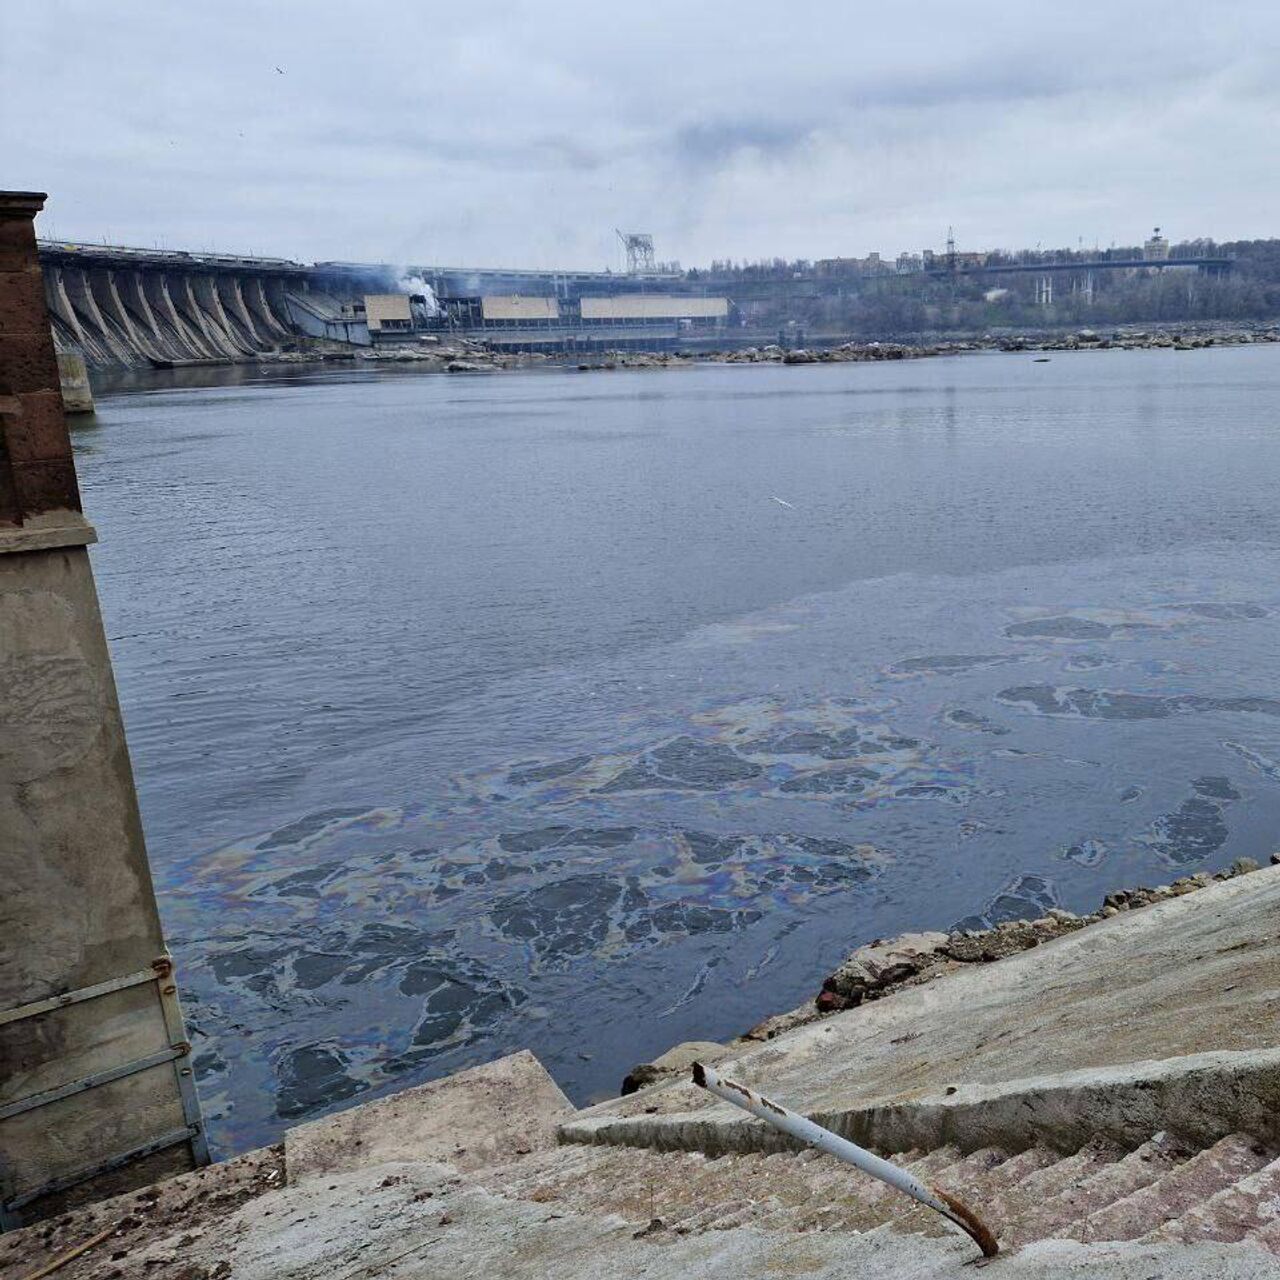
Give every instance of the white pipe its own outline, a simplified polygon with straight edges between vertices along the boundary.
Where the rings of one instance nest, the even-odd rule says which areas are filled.
[[[998,1244],[991,1230],[965,1206],[946,1193],[927,1186],[905,1169],[875,1155],[808,1119],[781,1106],[739,1083],[720,1077],[712,1067],[694,1062],[692,1069],[694,1083],[793,1137],[855,1167],[941,1214],[960,1227],[976,1241],[986,1257],[994,1257],[998,1251]]]

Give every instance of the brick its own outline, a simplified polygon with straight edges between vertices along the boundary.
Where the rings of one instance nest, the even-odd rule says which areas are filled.
[[[34,225],[30,219],[18,218],[8,218],[0,216],[0,272],[7,272],[21,269],[37,259],[36,239]]]
[[[42,272],[37,264],[33,263],[27,269],[11,272],[0,272],[0,337],[16,333],[35,333],[49,327]]]
[[[40,391],[27,393],[19,397],[22,410],[21,414],[5,417],[3,429],[9,454],[14,463],[57,460],[71,457],[71,446],[66,426],[60,391]]]
[[[47,327],[37,332],[0,335],[0,379],[13,395],[61,388],[51,334]]]
[[[10,461],[7,454],[2,434],[0,434],[0,525],[10,526],[21,523],[21,509],[17,498]]]
[[[73,462],[68,458],[48,461],[13,462],[14,485],[24,518],[28,518],[52,510],[81,510],[81,501]]]

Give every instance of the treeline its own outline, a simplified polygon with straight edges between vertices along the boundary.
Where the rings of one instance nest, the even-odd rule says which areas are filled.
[[[1049,306],[1036,301],[1033,289],[1021,284],[1010,289],[984,292],[936,285],[920,288],[900,284],[838,297],[821,297],[802,302],[778,300],[773,316],[758,310],[753,320],[760,322],[791,319],[815,329],[835,329],[869,337],[902,336],[928,331],[977,331],[1064,326],[1100,328],[1151,323],[1273,320],[1280,316],[1280,284],[1169,273],[1097,286],[1092,299],[1082,292],[1058,292]]]
[[[1280,284],[1280,239],[1217,242],[1208,237],[1171,244],[1170,260],[1203,257],[1225,257],[1234,259],[1236,272]],[[807,259],[775,258],[750,261],[713,260],[709,267],[691,269],[684,273],[690,281],[704,281],[709,277],[730,280],[777,280],[819,278],[826,273],[822,263]],[[1106,249],[1093,248],[1038,250],[993,250],[984,254],[989,265],[1034,264],[1059,265],[1101,260],[1106,261],[1142,259],[1142,245],[1113,246]],[[863,277],[870,279],[883,278],[894,274],[894,257],[881,259],[880,274]],[[825,260],[849,264],[849,275],[858,275],[857,258]],[[945,265],[946,255],[939,250],[933,259],[938,266]]]
[[[1152,323],[1231,321],[1253,322],[1280,319],[1280,239],[1215,244],[1207,240],[1172,246],[1171,261],[1191,256],[1232,258],[1232,270],[1216,276],[1191,268],[1056,271],[1052,276],[1052,302],[1037,297],[1038,274],[955,276],[881,274],[831,279],[816,273],[811,263],[779,260],[734,266],[727,276],[745,281],[776,281],[779,288],[761,291],[757,283],[742,311],[750,324],[770,325],[792,321],[815,329],[838,330],[869,337],[905,335],[929,331],[962,331],[1063,326],[1098,327]],[[1018,261],[1039,261],[1060,266],[1091,259],[1091,252],[1057,251],[1038,255],[1018,255]],[[1141,257],[1141,249],[1129,247],[1109,251],[1114,261]]]

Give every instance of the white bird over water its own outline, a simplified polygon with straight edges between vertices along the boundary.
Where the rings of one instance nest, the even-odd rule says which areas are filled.
[[[795,510],[794,504],[793,504],[775,495],[770,495],[771,499],[783,507]]]

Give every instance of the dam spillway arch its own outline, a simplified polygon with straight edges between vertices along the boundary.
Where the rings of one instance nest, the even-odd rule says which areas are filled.
[[[92,368],[244,362],[276,353],[299,335],[289,310],[288,293],[307,291],[307,267],[291,261],[74,244],[45,241],[39,247],[51,326],[58,349],[79,351]]]

